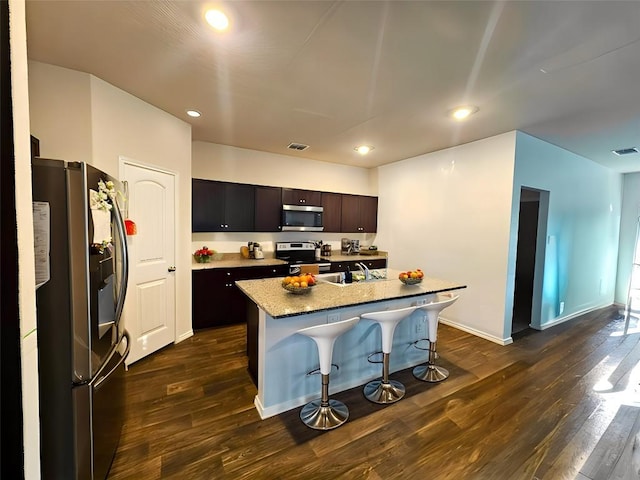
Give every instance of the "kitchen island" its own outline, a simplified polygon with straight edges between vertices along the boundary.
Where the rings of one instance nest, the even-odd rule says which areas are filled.
[[[320,395],[320,380],[318,376],[307,374],[318,367],[317,348],[311,339],[295,333],[300,329],[315,325],[343,320],[369,312],[407,307],[426,303],[437,293],[462,289],[467,287],[460,283],[426,277],[421,284],[409,286],[402,284],[390,270],[390,278],[343,285],[320,282],[308,294],[296,295],[281,288],[281,278],[236,281],[236,285],[248,297],[247,338],[247,351],[249,358],[249,369],[259,389],[254,402],[261,418],[266,418],[305,404]],[[332,371],[330,394],[361,385],[381,375],[381,364],[368,362],[368,356],[381,350],[380,329],[376,323],[362,319],[357,326],[336,340],[332,362],[340,367]],[[419,309],[399,324],[395,331],[390,366],[391,373],[427,362],[427,351],[415,348],[414,342],[426,336],[426,316]]]

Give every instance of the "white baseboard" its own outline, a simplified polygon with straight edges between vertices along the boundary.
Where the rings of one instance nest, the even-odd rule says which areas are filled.
[[[189,338],[194,335],[193,329],[189,329],[189,330],[179,335],[175,342],[175,343],[179,343]]]
[[[503,338],[497,337],[487,333],[459,323],[452,321],[441,316],[439,319],[440,322],[471,334],[485,339],[503,346],[513,343],[513,339],[511,337]]]
[[[610,306],[615,305],[613,302],[608,304],[590,307],[571,314],[566,316],[557,318],[541,325],[539,330],[544,330],[554,326],[565,322],[590,312],[604,308]]]

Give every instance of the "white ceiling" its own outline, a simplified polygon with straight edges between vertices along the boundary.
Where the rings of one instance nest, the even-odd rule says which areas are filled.
[[[621,172],[640,171],[640,153],[618,158],[610,150],[640,146],[640,1],[440,1],[240,1],[221,3],[233,19],[231,32],[220,36],[203,22],[204,1],[30,1],[26,3],[29,58],[92,74],[192,124],[193,139],[332,162],[371,167],[518,129]],[[454,105],[472,103],[481,109],[465,123],[456,123],[445,115]],[[375,150],[364,158],[352,149],[363,143],[375,146]],[[311,145],[304,153],[286,149],[290,141]],[[201,111],[203,117],[191,120],[184,111],[192,107]]]

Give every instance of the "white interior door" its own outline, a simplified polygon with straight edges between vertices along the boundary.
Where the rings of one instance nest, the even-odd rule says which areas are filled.
[[[135,222],[138,234],[128,236],[130,273],[124,317],[126,328],[129,332],[132,340],[131,350],[127,359],[128,365],[175,341],[175,326],[176,322],[175,301],[176,293],[174,268],[175,256],[175,175],[131,163],[125,160],[122,166],[122,180],[127,181],[128,198],[125,205],[129,219]]]

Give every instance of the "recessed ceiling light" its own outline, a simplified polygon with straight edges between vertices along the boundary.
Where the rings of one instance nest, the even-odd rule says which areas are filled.
[[[455,119],[459,121],[465,120],[471,115],[477,112],[479,109],[478,107],[469,105],[461,106],[455,108],[450,111],[450,116]]]
[[[226,14],[219,10],[214,9],[210,9],[205,12],[205,18],[208,23],[215,29],[219,31],[223,31],[227,29],[229,25],[229,20]]]
[[[201,116],[201,112],[200,112],[196,110],[187,110],[186,113],[191,117],[192,117],[196,118]]]
[[[374,148],[373,146],[365,145],[361,145],[356,147],[353,149],[359,153],[359,154],[364,155],[365,155],[372,151]]]

